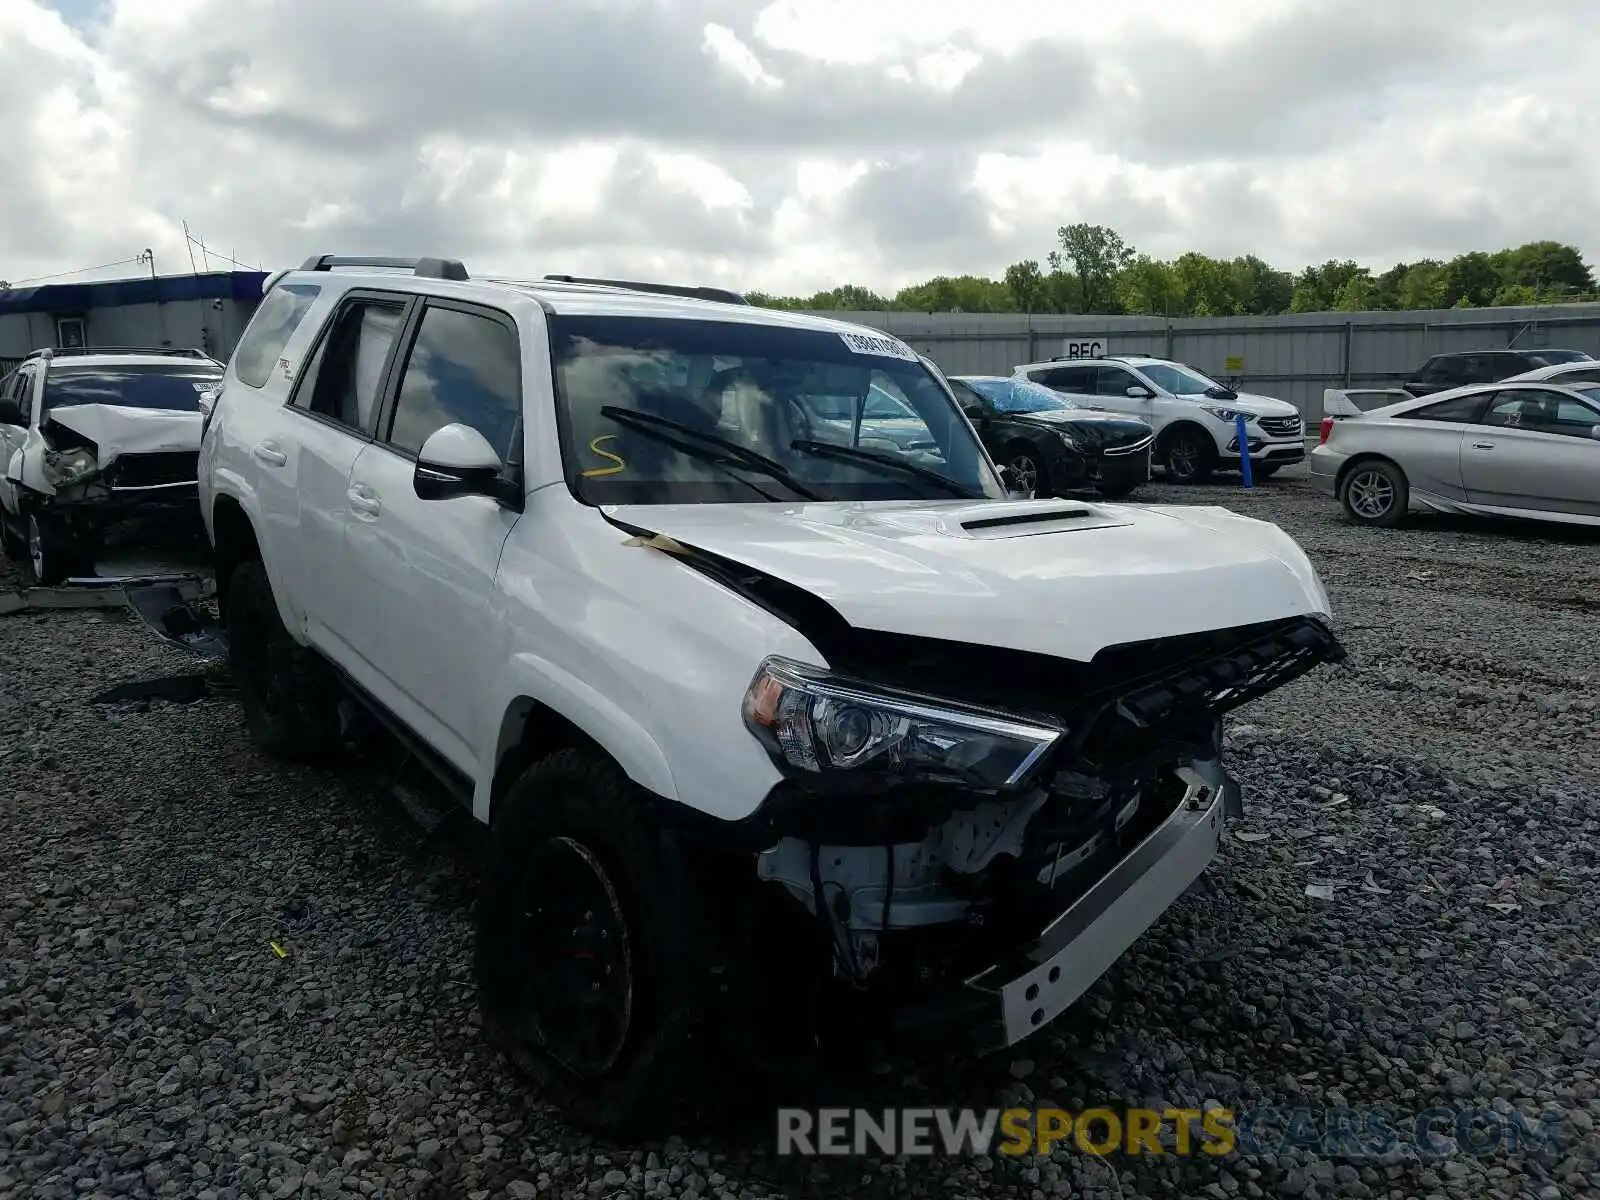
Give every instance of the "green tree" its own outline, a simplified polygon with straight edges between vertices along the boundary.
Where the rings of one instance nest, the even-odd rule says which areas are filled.
[[[1038,260],[1026,260],[1007,267],[1005,271],[1003,281],[1016,310],[1029,313],[1052,311],[1050,291]]]
[[[1058,228],[1059,249],[1049,256],[1050,265],[1059,272],[1070,268],[1078,283],[1080,311],[1088,313],[1111,313],[1116,311],[1115,282],[1118,274],[1134,260],[1135,253],[1114,230],[1104,226],[1085,223],[1076,223]]]
[[[1129,313],[1173,317],[1187,315],[1184,293],[1171,264],[1153,259],[1147,255],[1139,255],[1118,274],[1116,282],[1117,299],[1121,308]]]
[[[1289,273],[1275,269],[1254,254],[1233,259],[1231,266],[1237,280],[1237,295],[1241,298],[1242,312],[1254,315],[1267,315],[1283,313],[1289,309],[1294,289],[1294,277]]]
[[[1489,255],[1480,251],[1475,251],[1456,256],[1445,265],[1446,303],[1453,307],[1478,307],[1490,304],[1503,283]]]
[[[1435,309],[1449,307],[1448,290],[1449,286],[1445,266],[1436,260],[1426,259],[1407,265],[1396,289],[1395,307],[1402,310]]]
[[[1497,252],[1490,258],[1503,283],[1527,285],[1543,295],[1588,294],[1595,290],[1595,279],[1576,247],[1552,241],[1537,241]]]

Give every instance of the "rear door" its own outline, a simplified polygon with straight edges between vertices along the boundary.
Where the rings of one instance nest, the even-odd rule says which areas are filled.
[[[356,590],[373,604],[372,619],[350,635],[366,669],[383,678],[380,699],[456,766],[469,774],[492,747],[474,746],[474,739],[492,724],[483,716],[491,699],[483,686],[492,662],[504,653],[505,633],[486,617],[501,554],[519,512],[483,495],[424,501],[415,494],[414,477],[418,453],[433,431],[455,422],[478,429],[508,464],[523,462],[520,343],[514,319],[495,309],[428,298],[409,323],[392,402],[385,405],[376,440],[357,460],[349,485],[355,512],[347,527],[343,558]]]
[[[413,299],[403,294],[358,290],[346,294],[321,334],[280,417],[281,436],[266,436],[253,450],[263,475],[275,478],[282,491],[276,512],[293,513],[292,537],[284,539],[287,559],[297,578],[291,590],[304,603],[301,617],[307,639],[338,663],[359,675],[356,645],[376,617],[375,597],[361,587],[344,554],[346,528],[357,514],[350,492],[350,474],[373,438],[386,379],[392,371],[398,337]]]
[[[1495,507],[1600,517],[1600,439],[1593,434],[1600,421],[1600,405],[1568,393],[1536,388],[1517,388],[1496,392],[1481,420],[1470,432],[1462,452],[1463,475],[1469,502]]]

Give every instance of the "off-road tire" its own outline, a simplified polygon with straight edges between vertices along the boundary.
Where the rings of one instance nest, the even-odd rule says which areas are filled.
[[[1169,482],[1184,485],[1204,484],[1209,481],[1216,467],[1217,452],[1214,440],[1200,428],[1178,428],[1165,441],[1162,447],[1162,459]]]
[[[615,764],[597,752],[565,748],[528,767],[500,803],[484,864],[476,921],[475,967],[483,1025],[490,1042],[575,1123],[613,1138],[683,1133],[731,1116],[737,1105],[749,1105],[749,1086],[735,1086],[757,1025],[770,1018],[715,964],[738,959],[718,952],[734,905],[713,903],[698,861],[692,866],[681,838],[661,826],[648,795]],[[527,990],[572,965],[564,959],[535,962],[540,950],[531,938],[542,906],[559,907],[559,896],[542,894],[540,885],[551,876],[534,865],[576,845],[602,872],[627,952],[621,972],[629,997],[614,1057],[584,1073],[574,1072],[546,1047]],[[755,883],[747,858],[739,864]]]
[[[341,721],[337,708],[343,692],[332,670],[316,652],[295,642],[283,624],[264,565],[254,560],[236,566],[229,583],[227,613],[230,667],[252,739],[262,751],[287,759],[316,762],[334,755],[341,746]]]

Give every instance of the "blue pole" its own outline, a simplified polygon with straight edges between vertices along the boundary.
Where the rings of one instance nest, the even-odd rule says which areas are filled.
[[[1242,413],[1237,413],[1235,417],[1235,424],[1243,482],[1243,486],[1247,489],[1253,488],[1252,465],[1249,450],[1247,432],[1247,416]]]

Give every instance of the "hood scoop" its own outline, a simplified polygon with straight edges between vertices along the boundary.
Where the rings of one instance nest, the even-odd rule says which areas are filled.
[[[976,515],[960,519],[957,523],[960,529],[970,537],[988,539],[1038,535],[1097,528],[1121,523],[1086,505],[1054,506],[1040,508],[1013,508],[991,515]]]

